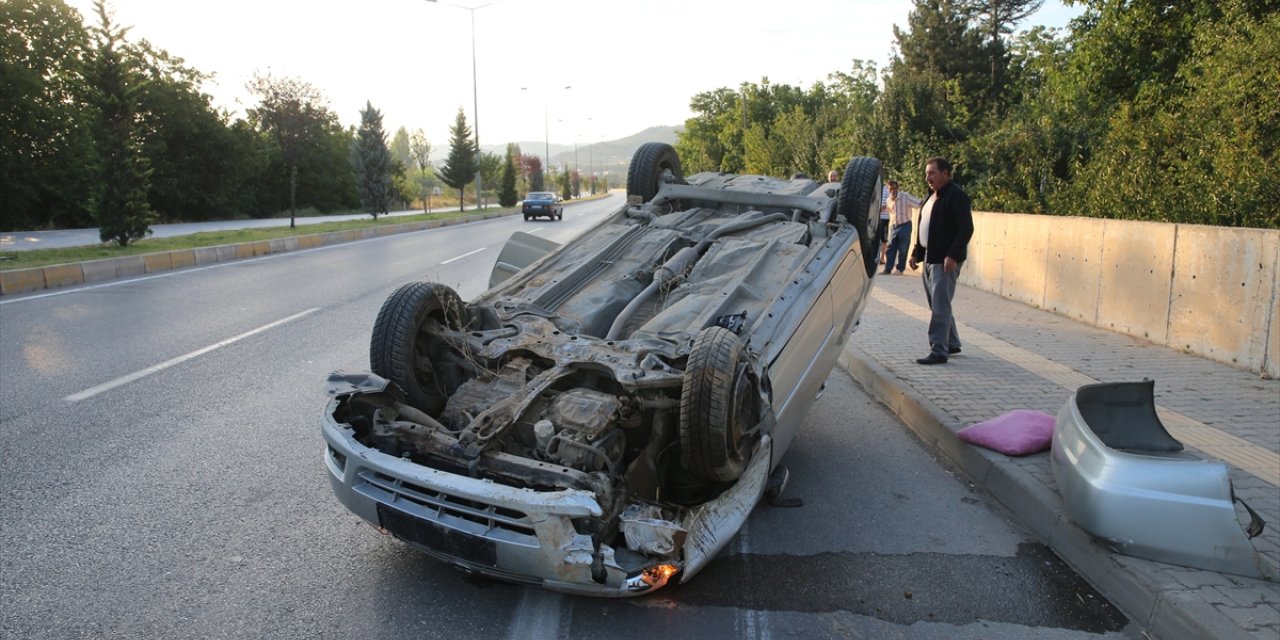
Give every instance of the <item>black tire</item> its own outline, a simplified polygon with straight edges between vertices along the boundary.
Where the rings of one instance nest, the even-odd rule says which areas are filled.
[[[749,458],[752,446],[749,430],[756,424],[758,395],[742,358],[741,342],[736,334],[717,326],[704,329],[695,339],[683,378],[680,418],[681,462],[686,471],[700,479],[717,482],[732,482],[741,475]]]
[[[415,282],[400,287],[383,304],[376,319],[372,335],[370,351],[371,371],[394,382],[406,392],[410,404],[433,415],[443,410],[448,394],[445,383],[438,374],[432,361],[439,356],[439,350],[447,347],[436,333],[440,328],[461,329],[468,323],[468,313],[463,302],[455,291],[444,285],[426,282]]]
[[[663,182],[683,182],[683,174],[678,154],[672,146],[664,143],[645,143],[634,152],[629,165],[627,177],[627,196],[638,196],[645,202],[652,200]]]
[[[858,231],[860,244],[868,276],[874,276],[877,271],[878,243],[875,237],[876,226],[879,220],[880,200],[882,188],[880,160],[870,157],[855,157],[847,164],[842,181],[838,203],[838,211]]]

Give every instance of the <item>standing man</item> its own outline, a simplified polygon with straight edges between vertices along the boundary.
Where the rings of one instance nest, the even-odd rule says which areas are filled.
[[[887,203],[888,209],[892,212],[889,243],[882,275],[889,275],[895,268],[899,275],[903,275],[906,264],[912,229],[911,208],[918,207],[922,204],[920,200],[911,194],[900,190],[897,180],[888,180],[889,195]]]
[[[921,210],[917,241],[909,261],[910,269],[915,270],[920,262],[924,263],[923,282],[926,296],[932,312],[928,333],[931,351],[926,357],[917,359],[917,364],[928,365],[947,363],[949,355],[961,353],[961,344],[956,329],[952,303],[961,266],[967,256],[967,245],[974,232],[970,199],[952,180],[952,164],[944,158],[934,157],[926,162],[926,181],[931,191]]]

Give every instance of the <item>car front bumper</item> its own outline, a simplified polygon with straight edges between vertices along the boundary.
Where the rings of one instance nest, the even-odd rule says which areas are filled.
[[[436,558],[461,568],[503,580],[542,586],[553,590],[593,596],[624,597],[639,595],[661,588],[682,568],[675,563],[659,563],[629,571],[618,564],[612,549],[603,545],[597,553],[590,536],[576,532],[572,519],[600,517],[602,510],[592,493],[579,490],[535,491],[440,471],[382,453],[355,441],[352,430],[333,419],[336,400],[331,400],[323,419],[322,434],[326,442],[325,461],[333,491],[341,504],[384,533],[390,534]]]

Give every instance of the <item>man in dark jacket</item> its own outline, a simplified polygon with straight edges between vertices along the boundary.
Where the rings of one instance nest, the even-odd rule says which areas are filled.
[[[932,313],[928,333],[931,350],[927,356],[916,360],[918,364],[927,365],[946,363],[949,356],[961,353],[961,344],[956,329],[952,304],[961,266],[967,256],[967,245],[974,231],[970,199],[952,180],[952,165],[945,158],[935,157],[926,162],[926,181],[931,191],[921,208],[917,226],[918,236],[908,265],[914,271],[920,263],[924,262],[923,284]]]

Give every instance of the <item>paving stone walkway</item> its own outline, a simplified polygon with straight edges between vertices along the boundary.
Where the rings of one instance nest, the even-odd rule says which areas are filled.
[[[963,351],[946,364],[928,367],[914,363],[928,352],[926,332],[929,314],[919,275],[878,276],[860,326],[840,362],[899,415],[929,444],[963,468],[976,485],[983,486],[1151,635],[1168,640],[1199,637],[1280,640],[1280,583],[1186,568],[1111,553],[1070,522],[1053,479],[1048,453],[1015,458],[963,444],[953,434],[959,429],[1015,409],[1034,409],[1055,415],[1079,385],[1154,379],[1157,409],[1163,423],[1194,454],[1228,461],[1235,492],[1268,522],[1265,532],[1252,542],[1275,573],[1280,575],[1280,381],[1263,379],[1252,373],[1080,322],[969,287],[960,286],[954,304]]]

